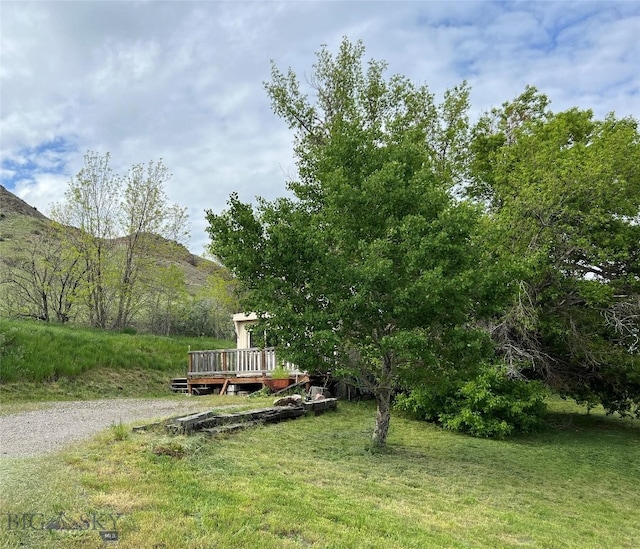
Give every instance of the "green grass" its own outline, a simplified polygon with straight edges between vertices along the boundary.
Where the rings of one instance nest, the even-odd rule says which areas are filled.
[[[340,403],[338,412],[249,430],[212,441],[201,437],[171,437],[158,431],[126,435],[119,425],[105,431],[100,437],[57,456],[39,460],[2,460],[2,512],[43,512],[46,516],[64,511],[72,517],[84,513],[122,513],[118,526],[120,537],[118,548],[150,548],[156,545],[173,548],[427,548],[431,547],[474,548],[516,547],[633,548],[640,545],[640,425],[634,421],[605,416],[600,410],[586,415],[573,405],[556,399],[551,402],[553,427],[537,435],[506,441],[476,439],[438,429],[432,425],[393,417],[388,450],[372,452],[369,442],[375,413],[371,404]],[[102,546],[96,532],[7,531],[6,520],[0,531],[3,547],[20,546],[73,548]]]
[[[375,412],[371,403],[340,403],[338,412],[253,429],[211,441],[202,437],[170,436],[162,432],[131,433],[130,426],[115,424],[94,439],[52,456],[24,459],[0,458],[0,547],[77,548],[106,547],[95,530],[56,531],[16,527],[11,518],[37,512],[50,519],[63,513],[70,518],[123,514],[118,520],[119,548],[296,548],[377,548],[482,547],[634,548],[640,546],[640,422],[605,416],[601,408],[588,414],[570,402],[554,399],[550,403],[549,429],[535,435],[503,441],[477,439],[441,430],[431,425],[394,416],[386,451],[373,451],[369,443]],[[2,375],[32,381],[0,383],[1,414],[46,407],[39,401],[116,396],[166,396],[168,378],[185,373],[187,348],[229,347],[230,343],[121,334],[28,322],[0,322]],[[215,406],[232,403],[260,407],[270,400],[232,397],[202,397]]]
[[[29,243],[34,236],[44,231],[47,225],[46,221],[32,216],[15,213],[9,213],[0,217],[0,254],[5,257],[20,257],[28,246],[24,243]]]
[[[168,393],[168,382],[171,377],[187,375],[188,350],[231,347],[233,343],[205,338],[162,337],[147,335],[136,335],[28,321],[12,321],[0,319],[0,398],[4,401],[71,399],[122,396],[159,396]]]
[[[31,402],[70,400],[90,400],[100,398],[168,397],[173,395],[169,387],[171,377],[186,376],[186,365],[168,371],[126,369],[122,368],[95,368],[73,377],[61,376],[56,381],[48,382],[19,382],[0,384],[0,410],[11,404],[21,404]]]

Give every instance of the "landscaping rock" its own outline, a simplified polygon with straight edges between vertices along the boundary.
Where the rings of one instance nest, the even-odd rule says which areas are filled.
[[[273,404],[275,407],[286,406],[299,406],[302,401],[302,396],[298,394],[292,395],[276,399]]]

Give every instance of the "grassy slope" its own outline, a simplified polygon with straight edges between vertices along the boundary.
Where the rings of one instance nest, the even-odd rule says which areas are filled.
[[[10,321],[0,319],[0,396],[4,402],[19,400],[48,400],[78,398],[99,398],[113,396],[157,396],[168,393],[169,378],[186,375],[188,350],[230,347],[232,343],[203,338],[185,338],[133,335],[67,326],[54,325],[31,321]]]
[[[552,404],[556,428],[535,436],[508,441],[476,439],[440,430],[430,425],[394,417],[387,453],[371,453],[367,447],[375,413],[372,405],[341,403],[338,412],[250,430],[214,441],[200,438],[169,437],[161,433],[132,434],[116,425],[97,439],[47,460],[0,460],[4,478],[2,512],[20,513],[34,510],[49,516],[63,511],[72,516],[90,512],[123,514],[118,524],[120,548],[170,547],[175,548],[374,548],[485,547],[632,548],[640,546],[640,424],[601,415],[567,413],[573,406],[557,401]],[[0,535],[6,547],[27,546],[71,548],[102,547],[96,531],[55,533],[15,529],[5,532],[8,524],[0,524]]]

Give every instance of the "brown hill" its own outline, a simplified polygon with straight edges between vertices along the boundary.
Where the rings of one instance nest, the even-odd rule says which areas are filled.
[[[43,220],[49,219],[46,216],[6,189],[4,186],[0,185],[0,218],[8,216],[12,214],[16,214],[34,217]]]
[[[47,225],[51,220],[36,209],[0,185],[0,265],[2,259],[7,260],[19,257],[32,248],[32,241],[45,231]],[[154,243],[153,247],[155,260],[161,265],[176,264],[184,271],[188,291],[193,294],[201,287],[206,285],[209,275],[225,269],[212,261],[192,254],[185,246],[153,234]],[[72,227],[68,230],[77,230]]]
[[[9,191],[5,187],[0,185],[0,259],[9,260],[23,255],[27,249],[31,249],[31,243],[35,237],[43,232],[50,221],[46,216]]]

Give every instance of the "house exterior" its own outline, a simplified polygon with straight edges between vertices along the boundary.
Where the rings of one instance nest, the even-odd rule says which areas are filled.
[[[238,313],[233,315],[233,319],[237,341],[236,346],[237,349],[247,349],[253,347],[251,343],[252,335],[249,327],[258,321],[258,317],[256,313],[251,313],[247,314],[243,313]]]
[[[233,321],[237,338],[236,349],[189,351],[189,363],[187,375],[187,389],[189,394],[218,393],[223,394],[257,390],[266,386],[274,390],[284,388],[292,384],[309,383],[308,373],[299,371],[294,364],[277,359],[276,349],[272,347],[259,348],[253,345],[250,327],[259,320],[255,313],[238,313],[233,315]],[[285,370],[286,379],[274,379],[273,373],[277,368],[281,374]]]

